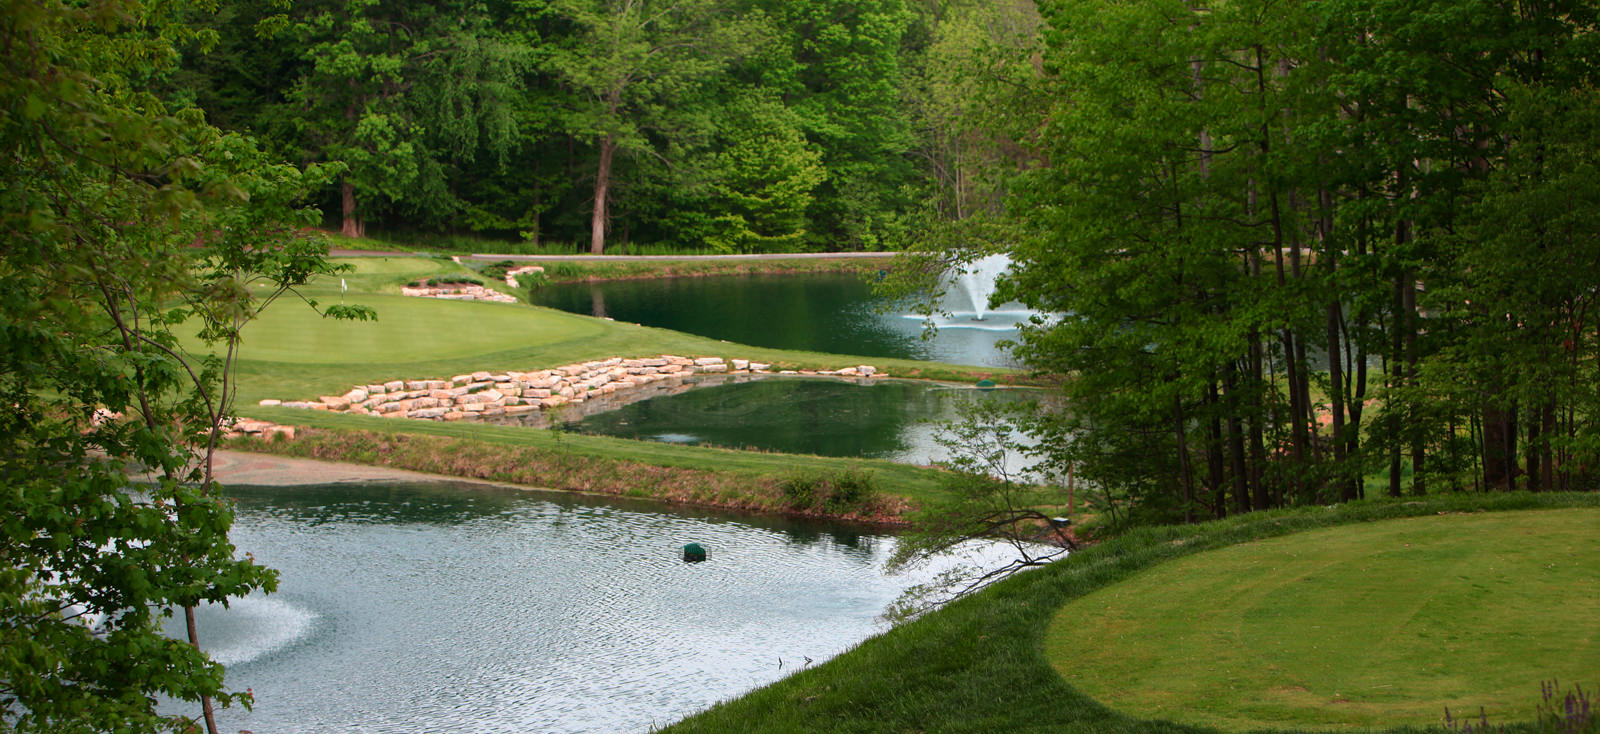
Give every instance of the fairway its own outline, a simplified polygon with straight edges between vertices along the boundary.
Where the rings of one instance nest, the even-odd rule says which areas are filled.
[[[1340,729],[1439,724],[1445,708],[1475,716],[1482,705],[1493,724],[1533,718],[1541,681],[1553,678],[1591,690],[1600,675],[1600,646],[1595,621],[1600,615],[1600,508],[1573,509],[1445,515],[1344,526],[1234,546],[1172,561],[1067,604],[1053,617],[1045,638],[1047,655],[1062,677],[1088,695],[1131,717],[1162,719],[1234,730],[1292,727]]]

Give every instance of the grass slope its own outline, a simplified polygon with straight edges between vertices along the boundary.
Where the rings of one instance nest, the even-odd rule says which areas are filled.
[[[1447,495],[1403,502],[1374,500],[1332,508],[1312,508],[1251,514],[1197,526],[1144,528],[1083,551],[1045,569],[1023,574],[865,643],[845,655],[670,726],[669,732],[1199,732],[1205,727],[1136,716],[1107,707],[1060,676],[1045,651],[1045,632],[1064,604],[1128,580],[1163,563],[1205,551],[1280,537],[1293,544],[1308,537],[1283,538],[1297,532],[1398,518],[1479,511],[1600,507],[1600,494],[1550,494]],[[1526,649],[1523,642],[1493,637],[1479,661],[1502,661]],[[1566,618],[1569,644],[1592,644],[1593,614]],[[1521,684],[1526,701],[1539,700],[1539,674]],[[1528,602],[1559,618],[1568,612],[1541,604],[1543,587]],[[1599,558],[1581,560],[1591,572]],[[1285,629],[1287,635],[1306,635],[1307,630]],[[1104,641],[1104,647],[1118,648],[1128,644]],[[1393,570],[1404,571],[1404,559]]]
[[[1069,604],[1056,615],[1045,641],[1048,655],[1068,681],[1096,699],[1127,712],[1238,730],[1289,724],[1340,728],[1435,723],[1446,706],[1457,712],[1485,710],[1496,721],[1534,717],[1529,682],[1552,678],[1581,681],[1600,672],[1600,640],[1593,635],[1593,620],[1600,619],[1600,508],[1423,517],[1318,531],[1239,545],[1175,561]]]

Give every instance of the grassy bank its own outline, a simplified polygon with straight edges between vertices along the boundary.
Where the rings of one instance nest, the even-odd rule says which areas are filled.
[[[1163,563],[1206,551],[1287,536],[1300,531],[1358,525],[1378,520],[1486,511],[1600,507],[1600,494],[1512,494],[1440,496],[1411,501],[1373,500],[1332,508],[1319,507],[1251,514],[1197,526],[1143,528],[1080,552],[1048,568],[1024,574],[865,643],[849,653],[674,725],[670,732],[1166,732],[1209,731],[1203,727],[1140,717],[1142,713],[1110,709],[1059,674],[1045,650],[1046,633],[1063,605],[1155,569]],[[1568,644],[1593,646],[1591,615],[1567,619]],[[1480,660],[1504,661],[1524,648],[1522,643],[1505,639]],[[1540,672],[1522,684],[1527,703],[1539,701]],[[1568,611],[1541,605],[1544,614],[1563,617]],[[1312,635],[1313,630],[1289,629],[1284,635]],[[1592,569],[1600,558],[1578,559]],[[1091,663],[1062,661],[1068,669]],[[1113,648],[1121,643],[1105,639],[1100,644]],[[1589,670],[1596,670],[1594,657],[1588,657]]]
[[[590,437],[483,425],[491,431],[456,431],[462,435],[434,435],[426,432],[301,428],[293,440],[234,439],[227,448],[286,456],[375,465],[427,473],[569,491],[646,499],[739,511],[836,518],[844,520],[888,524],[900,523],[910,505],[907,496],[925,498],[933,487],[930,471],[878,462],[834,460],[703,449],[666,457],[630,442],[594,440]],[[463,424],[428,424],[453,429]]]

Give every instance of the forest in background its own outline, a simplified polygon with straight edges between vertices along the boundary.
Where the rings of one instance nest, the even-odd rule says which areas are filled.
[[[179,71],[158,81],[167,99],[203,109],[212,125],[250,135],[283,161],[343,166],[337,178],[315,196],[333,230],[406,240],[468,235],[500,240],[500,250],[540,246],[601,251],[610,243],[638,243],[685,251],[760,252],[879,250],[902,246],[931,212],[965,205],[975,162],[966,125],[968,64],[992,48],[1027,48],[1036,32],[1038,13],[1027,0],[550,0],[418,2],[226,0],[193,15]]]
[[[943,262],[1008,250],[1017,262],[1006,295],[1061,318],[1025,331],[1017,355],[1031,367],[1064,376],[1068,411],[1024,417],[1049,462],[1100,492],[1116,523],[1191,522],[1249,510],[1460,490],[1589,490],[1600,475],[1600,164],[1600,48],[1595,3],[1569,0],[1231,0],[1227,2],[1056,0],[1045,4],[1038,72],[979,86],[980,107],[995,111],[996,139],[1016,140],[1031,156],[1003,169],[1004,217],[971,216],[929,248]]]

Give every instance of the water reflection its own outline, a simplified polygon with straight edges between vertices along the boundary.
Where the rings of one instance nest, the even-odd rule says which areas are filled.
[[[956,419],[959,405],[967,400],[1006,401],[1032,399],[1034,392],[1021,390],[978,391],[964,386],[912,381],[811,379],[783,377],[730,383],[667,394],[581,417],[573,426],[580,432],[636,439],[828,456],[877,458],[921,465],[948,458],[948,451],[935,440],[940,424]]]
[[[987,322],[949,321],[932,340],[922,339],[923,317],[882,311],[888,302],[872,293],[870,282],[855,274],[822,274],[818,275],[760,275],[656,279],[551,285],[532,290],[530,299],[536,304],[572,312],[653,326],[755,346],[877,357],[931,360],[970,365],[1009,366],[1011,361],[996,345],[1015,336],[1015,321],[997,317]]]
[[[863,527],[706,513],[662,514],[643,505],[561,495],[422,485],[340,486],[229,489],[240,501],[233,536],[238,548],[282,572],[279,594],[234,602],[233,609],[200,609],[200,631],[209,648],[228,660],[230,684],[255,691],[256,709],[220,712],[226,729],[281,732],[408,732],[643,731],[792,672],[807,656],[820,662],[879,630],[875,618],[901,590],[924,577],[887,577],[879,570],[895,541]],[[693,540],[711,549],[708,563],[683,564],[679,547]]]

